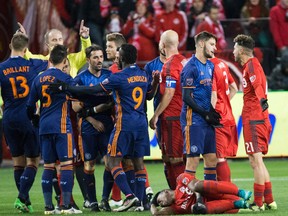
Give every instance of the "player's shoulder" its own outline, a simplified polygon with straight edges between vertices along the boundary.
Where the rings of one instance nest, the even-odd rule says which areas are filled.
[[[101,68],[101,71],[102,75],[106,75],[110,76],[112,73],[112,71],[108,69],[103,68],[102,70]]]

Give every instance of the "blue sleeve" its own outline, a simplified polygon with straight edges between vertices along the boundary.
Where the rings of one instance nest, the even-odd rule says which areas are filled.
[[[191,88],[195,87],[194,82],[196,80],[196,76],[195,76],[197,72],[197,69],[195,65],[189,64],[187,63],[183,69],[181,75],[181,84],[183,88]]]
[[[30,61],[33,67],[33,71],[38,74],[41,72],[46,70],[48,66],[48,62],[47,60],[35,59],[30,59]]]
[[[39,98],[36,86],[36,79],[38,78],[34,79],[34,80],[31,87],[29,97],[27,104],[27,106],[28,106],[32,107],[36,105],[36,103],[39,99]]]
[[[121,76],[119,76],[119,73],[115,73],[117,74],[113,74],[108,78],[106,79],[100,84],[105,91],[113,90],[118,88],[120,86],[121,82]]]
[[[84,85],[82,81],[80,76],[78,74],[74,79],[74,81],[76,84],[77,85]]]

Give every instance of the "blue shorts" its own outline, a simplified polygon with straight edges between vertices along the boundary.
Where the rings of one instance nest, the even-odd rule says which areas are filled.
[[[120,131],[115,129],[117,128],[114,128],[111,134],[108,146],[108,155],[112,157],[119,157],[138,158],[151,155],[150,154],[150,144],[149,139],[148,130],[142,131]]]
[[[211,126],[207,125],[203,126],[188,126],[182,127],[182,131],[184,140],[184,148],[183,150],[184,154],[187,154],[187,156],[198,156],[201,154],[216,153],[215,129]]]
[[[66,134],[62,134],[58,133],[56,134],[48,134],[40,135],[41,148],[42,152],[42,157],[44,161],[44,163],[53,163],[57,161],[55,160],[60,160],[60,162],[64,162],[73,159],[74,148],[75,148],[73,136],[71,133]]]
[[[3,130],[6,141],[10,149],[10,150],[12,157],[16,157],[24,155],[25,156],[29,158],[34,158],[39,156],[40,154],[40,145],[38,141],[37,134],[37,129],[33,127],[30,121],[19,122],[9,121],[10,122],[7,121],[3,122]]]

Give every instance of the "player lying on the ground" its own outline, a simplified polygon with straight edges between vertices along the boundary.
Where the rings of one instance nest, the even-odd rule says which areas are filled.
[[[165,189],[157,193],[152,200],[151,211],[152,215],[162,215],[185,214],[207,214],[230,213],[237,213],[240,208],[247,208],[250,206],[247,202],[250,198],[253,192],[240,189],[234,184],[230,182],[205,180],[199,180],[187,173],[183,173],[177,177],[177,185],[176,190]],[[156,207],[160,205],[160,209]]]

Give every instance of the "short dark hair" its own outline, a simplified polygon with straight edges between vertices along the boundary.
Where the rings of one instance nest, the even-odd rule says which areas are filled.
[[[90,58],[92,50],[93,51],[98,51],[98,50],[102,51],[103,54],[103,48],[100,46],[96,44],[92,44],[92,45],[86,48],[85,50],[86,58]]]
[[[29,40],[27,36],[22,33],[17,33],[15,34],[14,34],[11,40],[11,46],[12,46],[11,48],[16,51],[21,51],[26,48],[28,47]]]
[[[194,36],[194,39],[196,44],[200,41],[202,40],[207,41],[211,38],[214,38],[216,41],[217,43],[217,37],[213,34],[206,31],[203,31]]]
[[[122,61],[127,64],[132,64],[136,63],[137,57],[137,51],[136,47],[131,44],[122,44],[119,50],[119,57],[121,54]]]
[[[52,64],[55,65],[56,65],[62,62],[63,60],[67,58],[67,47],[66,47],[63,45],[55,45],[50,54],[50,59],[49,59]]]
[[[126,40],[124,36],[120,33],[114,32],[115,33],[110,33],[106,35],[106,40],[109,41],[114,41],[117,47],[120,47],[121,45],[126,43]]]
[[[238,45],[249,49],[253,51],[254,47],[255,47],[255,43],[254,39],[250,36],[248,35],[240,34],[238,35],[234,38],[233,42],[238,44]]]

